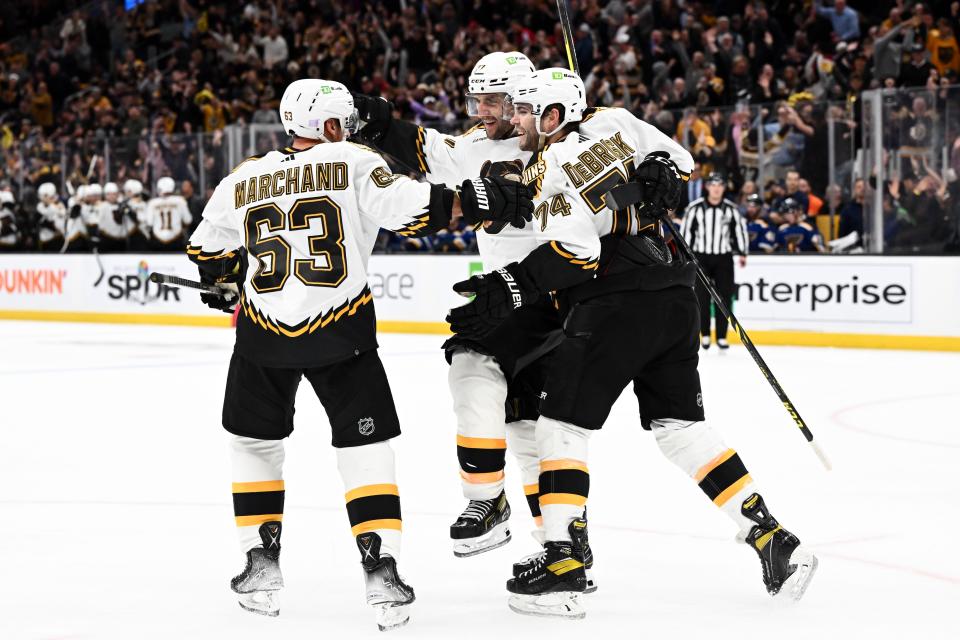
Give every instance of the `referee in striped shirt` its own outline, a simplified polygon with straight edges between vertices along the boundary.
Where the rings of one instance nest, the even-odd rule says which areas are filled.
[[[732,307],[732,301],[735,290],[733,255],[738,254],[740,266],[745,266],[749,243],[746,221],[735,204],[724,198],[725,184],[723,177],[712,173],[706,180],[706,196],[690,202],[683,217],[681,231],[703,268],[706,275],[712,279],[718,292],[728,307]],[[704,285],[697,280],[696,291],[700,307],[701,343],[702,349],[708,349],[711,344],[710,310],[711,298]],[[728,326],[727,319],[722,313],[716,312],[716,335],[718,348],[726,350],[729,346],[726,338]]]

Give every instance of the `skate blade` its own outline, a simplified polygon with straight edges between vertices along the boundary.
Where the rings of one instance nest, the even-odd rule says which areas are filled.
[[[409,622],[410,612],[410,603],[389,603],[385,604],[375,605],[378,628],[382,632],[393,630],[404,626]]]
[[[511,534],[508,522],[504,522],[497,525],[486,534],[472,538],[455,540],[453,551],[454,555],[461,558],[474,556],[503,546],[511,540]]]
[[[819,565],[819,559],[801,546],[794,550],[790,558],[790,564],[798,567],[784,583],[776,597],[781,600],[792,602],[797,602],[803,597]]]
[[[579,592],[554,592],[537,595],[525,595],[515,594],[511,595],[508,601],[508,605],[511,610],[520,614],[541,617],[572,619],[585,619],[586,613],[579,601]]]
[[[271,617],[275,617],[279,615],[279,599],[277,591],[257,591],[245,594],[238,594],[238,604],[245,610],[257,614]]]

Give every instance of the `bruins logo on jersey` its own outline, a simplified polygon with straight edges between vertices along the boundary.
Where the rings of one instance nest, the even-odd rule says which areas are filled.
[[[395,174],[391,173],[386,169],[382,167],[377,167],[371,172],[370,177],[377,187],[381,188],[385,188],[402,177],[400,174]]]

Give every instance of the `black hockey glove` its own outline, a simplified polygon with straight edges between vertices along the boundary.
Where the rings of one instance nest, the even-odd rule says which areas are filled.
[[[508,223],[517,228],[523,228],[526,222],[532,221],[533,214],[532,189],[520,182],[519,176],[512,177],[491,176],[462,182],[459,194],[464,220],[471,226],[487,221],[494,222],[486,230],[490,233],[497,233]]]
[[[465,305],[452,309],[446,319],[454,333],[467,339],[479,339],[494,329],[514,310],[538,298],[539,294],[532,284],[524,268],[515,262],[487,274],[477,275],[453,285],[453,291],[467,297],[474,296],[473,300]]]
[[[241,260],[237,257],[229,260],[214,260],[198,265],[201,283],[207,285],[214,285],[222,289],[223,294],[204,293],[200,294],[201,301],[209,307],[228,313],[232,313],[239,299],[239,289],[244,279],[244,271]]]
[[[680,202],[683,182],[677,165],[669,157],[669,153],[662,151],[654,151],[646,156],[634,173],[631,180],[640,184],[643,188],[643,201],[651,205],[656,209],[676,209]]]
[[[392,119],[394,104],[381,97],[370,96],[362,94],[353,94],[354,105],[357,110],[359,119],[364,123],[360,131],[363,138],[373,143],[377,143],[386,131]]]

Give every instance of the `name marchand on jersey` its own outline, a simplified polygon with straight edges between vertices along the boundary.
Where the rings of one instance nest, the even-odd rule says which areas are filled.
[[[285,169],[253,176],[244,181],[237,181],[234,187],[234,208],[239,209],[256,202],[291,194],[310,193],[316,191],[342,191],[348,188],[348,170],[345,162],[320,162],[313,164],[309,163],[289,167]]]
[[[242,285],[237,350],[266,366],[312,366],[332,362],[376,346],[372,296],[367,286],[367,263],[380,227],[412,235],[432,233],[443,189],[391,173],[382,157],[365,146],[344,142],[319,144],[307,150],[280,149],[242,163],[218,185],[203,213],[203,220],[190,240],[188,255],[200,264],[220,260],[233,265],[243,247],[249,263]]]

